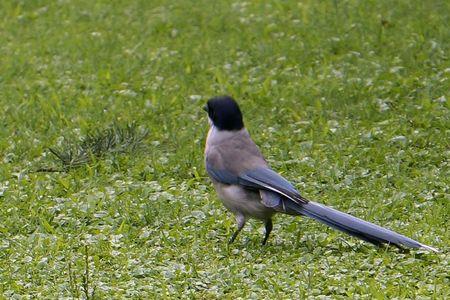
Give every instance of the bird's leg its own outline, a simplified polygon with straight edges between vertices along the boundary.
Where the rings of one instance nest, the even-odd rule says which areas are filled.
[[[273,227],[272,221],[269,217],[269,219],[265,221],[265,236],[262,242],[262,245],[265,245],[268,239]]]
[[[237,236],[244,226],[246,221],[245,216],[241,214],[238,214],[236,215],[237,229],[233,234],[230,240],[229,239],[229,244],[233,243]]]

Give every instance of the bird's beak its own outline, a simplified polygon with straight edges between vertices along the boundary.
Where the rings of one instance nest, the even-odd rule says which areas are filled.
[[[208,112],[208,106],[206,105],[201,108],[206,112]]]

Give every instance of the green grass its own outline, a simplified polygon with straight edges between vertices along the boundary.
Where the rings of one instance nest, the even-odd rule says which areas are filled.
[[[8,1],[0,3],[0,297],[13,299],[78,297],[103,299],[167,297],[249,299],[328,298],[385,299],[396,298],[449,299],[450,136],[449,103],[450,6],[448,1],[227,1],[68,1]],[[202,159],[207,120],[201,108],[210,96],[229,93],[240,101],[248,129],[274,169],[293,182],[305,196],[389,228],[443,250],[439,255],[416,251],[405,253],[392,248],[376,248],[306,219],[277,216],[273,234],[266,247],[260,247],[263,225],[251,221],[232,246],[225,244],[235,226],[233,217],[220,204],[205,173]],[[144,152],[109,154],[66,172],[34,172],[39,169],[58,165],[49,149],[82,140],[90,132],[132,122],[148,130]]]

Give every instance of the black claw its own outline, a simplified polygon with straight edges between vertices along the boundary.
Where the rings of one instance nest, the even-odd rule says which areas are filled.
[[[234,232],[228,243],[228,244],[232,244],[236,238],[237,236],[238,231]]]
[[[228,243],[228,244],[232,244],[235,240],[242,228],[238,228],[233,234]]]
[[[244,226],[246,221],[244,215],[238,214],[236,217],[237,225],[237,229],[233,234],[231,238],[228,243],[229,244],[233,243],[237,236]]]
[[[262,245],[264,245],[266,244],[273,227],[272,220],[270,219],[266,221],[265,226],[265,236],[262,242]]]

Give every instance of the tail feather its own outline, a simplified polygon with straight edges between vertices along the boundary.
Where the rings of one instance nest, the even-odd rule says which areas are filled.
[[[339,211],[312,201],[302,204],[295,203],[291,201],[284,201],[284,207],[286,212],[292,214],[298,214],[307,216],[336,229],[376,245],[387,244],[392,244],[399,247],[422,248],[436,252],[440,252],[437,249],[420,243],[412,239],[390,230]]]

